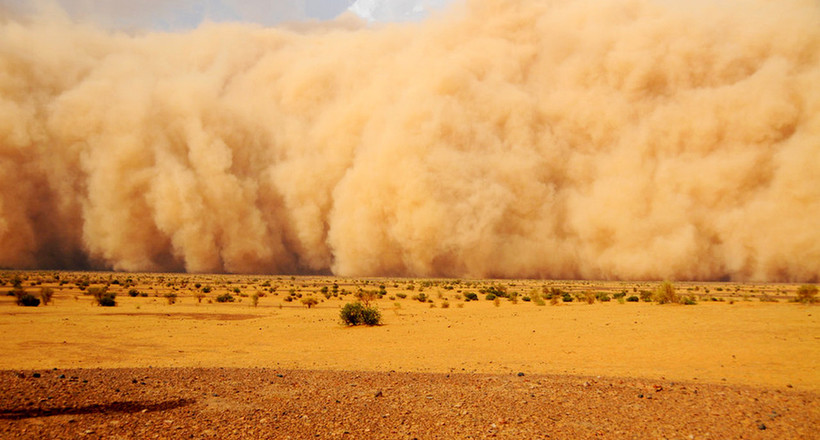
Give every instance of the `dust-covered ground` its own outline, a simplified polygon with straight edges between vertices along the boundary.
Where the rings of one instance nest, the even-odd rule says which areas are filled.
[[[3,272],[0,293],[18,288],[37,297],[44,287],[55,291],[49,306],[17,307],[14,296],[0,296],[0,329],[8,336],[0,341],[0,438],[456,438],[815,438],[820,416],[819,329],[816,306],[792,303],[799,286],[780,284],[675,283],[676,295],[696,301],[690,306],[644,301],[659,283],[543,281],[368,279],[202,275],[19,272]],[[372,293],[384,324],[376,327],[346,327],[339,321],[339,309],[363,293]],[[88,293],[100,287],[116,295],[116,307],[99,307]],[[302,301],[310,298],[319,303],[309,309]]]

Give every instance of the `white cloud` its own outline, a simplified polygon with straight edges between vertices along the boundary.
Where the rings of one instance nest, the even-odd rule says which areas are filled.
[[[385,22],[398,21],[408,21],[422,19],[432,10],[436,8],[441,8],[450,2],[450,0],[358,0],[348,9],[369,21],[381,21]]]

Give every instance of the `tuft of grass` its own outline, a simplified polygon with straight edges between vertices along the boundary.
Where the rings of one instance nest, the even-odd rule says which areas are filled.
[[[54,292],[52,288],[48,287],[45,287],[41,288],[39,293],[40,299],[43,305],[47,305],[51,302]]]
[[[663,281],[653,292],[651,298],[660,304],[675,303],[681,302],[679,298],[675,291],[675,289],[671,282],[667,281]]]

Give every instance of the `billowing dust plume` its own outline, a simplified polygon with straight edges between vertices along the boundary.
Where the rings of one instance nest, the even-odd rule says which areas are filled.
[[[340,275],[803,281],[820,280],[820,4],[814,0],[472,0],[420,23],[370,27],[348,17],[329,23],[271,28],[234,24],[207,24],[187,33],[117,33],[64,19],[58,14],[0,18],[0,266],[19,268],[109,268],[129,271],[330,272]]]

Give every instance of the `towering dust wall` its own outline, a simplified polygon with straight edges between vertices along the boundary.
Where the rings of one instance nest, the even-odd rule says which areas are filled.
[[[820,4],[813,0],[544,0],[472,0],[421,23],[368,27],[349,18],[330,23],[272,28],[235,24],[205,25],[186,33],[121,34],[71,22],[57,14],[0,18],[0,267],[90,267],[132,271],[169,270],[279,273],[321,271],[350,275],[669,279],[715,279],[800,281],[820,279]]]

